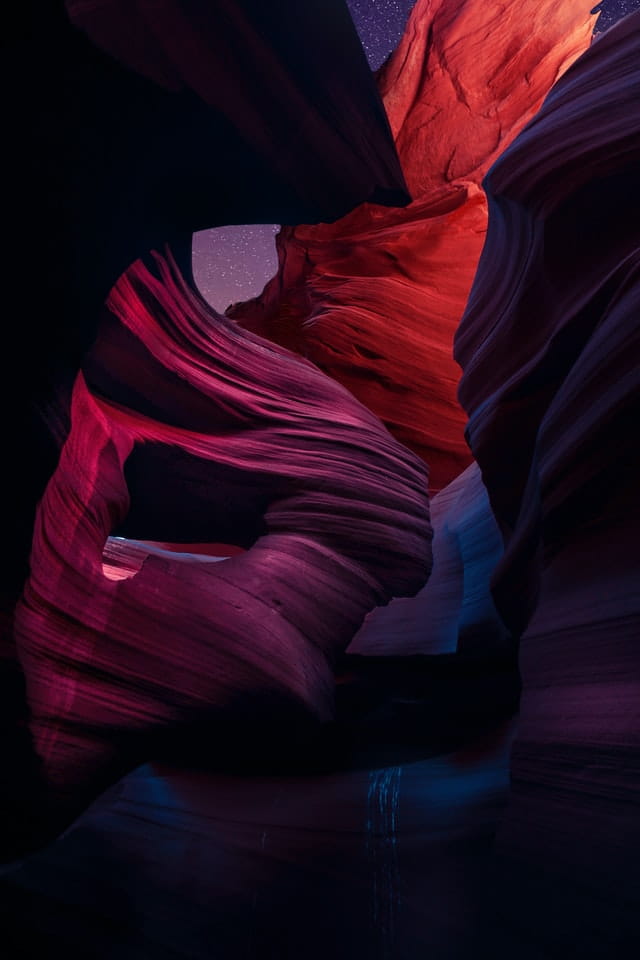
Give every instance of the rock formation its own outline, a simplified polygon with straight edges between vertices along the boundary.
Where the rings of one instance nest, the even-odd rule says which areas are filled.
[[[520,641],[523,690],[519,725],[512,756],[512,794],[498,837],[501,931],[511,931],[511,944],[542,942],[549,957],[571,948],[588,957],[629,956],[640,943],[638,871],[640,755],[640,589],[637,424],[640,413],[638,370],[640,347],[640,16],[638,12],[604,33],[555,86],[536,117],[494,165],[484,183],[489,200],[489,230],[476,278],[456,340],[456,356],[464,371],[459,396],[469,415],[468,434],[506,549],[494,575],[494,599],[505,622]]]
[[[460,371],[452,356],[452,343],[475,272],[486,230],[486,202],[480,184],[490,165],[534,114],[554,81],[589,44],[595,17],[590,15],[591,2],[558,3],[553,0],[510,0],[497,6],[478,0],[417,0],[398,48],[376,76],[413,202],[403,209],[387,210],[366,203],[332,225],[287,227],[277,237],[279,271],[258,299],[227,310],[232,317],[262,335],[298,350],[342,383],[383,420],[392,433],[426,460],[430,467],[432,492],[440,490],[471,462],[464,438],[465,415],[455,399]]]
[[[371,611],[349,648],[351,653],[372,656],[406,656],[420,654],[475,653],[505,652],[511,645],[509,634],[495,608],[490,591],[491,578],[503,551],[502,540],[477,466],[475,462],[431,500],[430,512],[433,529],[433,570],[428,582],[415,598],[395,599],[385,607]]]
[[[31,99],[38,151],[62,144],[97,90],[104,90],[75,166],[38,169],[31,198],[43,200],[52,228],[40,297],[50,307],[58,283],[62,321],[22,293],[26,320],[10,326],[9,353],[19,380],[6,450],[11,471],[5,614],[13,614],[12,592],[25,585],[11,623],[25,677],[28,712],[13,681],[1,706],[8,786],[22,778],[4,821],[18,852],[42,842],[134,763],[158,750],[177,766],[198,759],[205,772],[146,765],[126,776],[47,850],[1,870],[0,883],[22,958],[70,944],[86,956],[211,957],[351,957],[357,952],[399,960],[635,958],[639,949],[640,593],[637,427],[640,294],[640,12],[588,44],[593,15],[580,3],[417,4],[401,49],[378,75],[401,158],[421,152],[426,162],[406,169],[414,203],[391,214],[372,204],[358,207],[338,225],[304,226],[281,235],[281,273],[260,300],[224,319],[206,307],[181,270],[197,200],[221,129],[233,137],[222,165],[237,186],[266,163],[237,213],[280,184],[261,212],[306,210],[312,199],[303,172],[291,188],[249,108],[281,93],[277,83],[253,97],[232,63],[233,105],[248,122],[238,133],[196,68],[207,22],[196,36],[179,13],[205,7],[166,0],[157,6],[159,36],[147,44],[149,3],[129,4],[131,36],[106,30],[126,9],[113,2],[68,4],[83,33],[72,33],[53,3],[41,20],[24,19],[17,49],[37,53],[35,91],[51,69],[51,87]],[[362,750],[324,753],[348,768],[309,772],[317,756],[303,757],[289,778],[212,773],[219,752],[246,758],[286,739],[301,753],[331,727],[333,696],[347,709]],[[278,49],[291,72],[290,105],[316,100],[293,81],[305,53],[275,39],[278,10],[285,5],[309,42],[327,5],[223,3],[226,28],[258,57]],[[349,198],[341,193],[339,136],[331,136],[334,194],[320,198],[316,219],[364,198],[404,203],[404,184],[365,165]],[[455,395],[457,363],[469,447],[476,460],[434,498],[434,575],[421,592],[431,561],[426,466],[398,437],[435,461],[439,487],[466,462]],[[200,119],[211,136],[189,191],[168,118]],[[146,187],[173,183],[166,206],[131,206],[131,169],[141,172],[160,141],[169,167]],[[523,694],[517,724],[505,724],[519,691],[510,663],[496,656],[483,685],[475,657],[517,641]],[[394,153],[372,84],[353,76],[365,116],[372,105],[390,165]],[[451,358],[448,349],[483,239],[485,192],[489,202],[488,232]],[[143,106],[146,118],[141,156],[127,156]],[[25,442],[36,471],[22,485],[17,452]],[[114,161],[122,204],[113,208],[107,172]],[[5,643],[1,676],[16,681],[17,665]],[[40,491],[27,584],[23,560]],[[387,657],[393,630],[394,654],[427,651],[445,656]],[[95,137],[109,115],[119,137]],[[96,223],[104,226],[104,258],[98,257]],[[234,556],[221,562],[212,544],[226,544]],[[410,618],[407,603],[390,598],[418,593]],[[88,81],[70,98],[73,75]],[[317,146],[318,116],[306,132]]]
[[[17,760],[0,799],[13,827],[5,839],[22,844],[18,822],[35,792],[21,778],[37,774],[37,766],[25,758],[25,713],[13,706],[21,699],[21,683],[12,636],[12,614],[28,575],[36,508],[58,464],[69,429],[72,390],[83,410],[76,378],[84,356],[95,340],[105,299],[120,275],[137,259],[169,243],[177,262],[189,264],[191,232],[205,227],[241,222],[329,221],[369,198],[381,204],[406,204],[408,197],[384,109],[343,0],[301,5],[295,0],[269,5],[253,0],[233,0],[212,4],[197,0],[126,4],[27,0],[16,7],[10,42],[2,58],[3,86],[8,92],[5,119],[9,164],[4,209],[9,258],[4,270],[21,297],[14,313],[4,326],[3,455],[6,504],[0,584],[0,674],[4,704],[1,733],[5,751]],[[96,450],[83,449],[91,464],[109,436],[95,430]],[[107,446],[113,471],[123,448]],[[330,74],[325,69],[328,48],[334,63]],[[84,495],[97,492],[85,476]],[[124,491],[116,483],[117,502],[122,506]],[[262,501],[253,505],[251,523],[259,513]],[[234,57],[223,56],[225,46],[234,50]],[[201,530],[189,540],[205,540]]]
[[[301,5],[295,0],[266,5],[258,0],[227,0],[214,5],[200,0],[165,0],[161,3],[26,1],[19,4],[2,65],[4,90],[10,90],[5,119],[9,168],[4,220],[10,260],[4,265],[16,288],[25,291],[15,322],[6,325],[4,348],[14,378],[2,395],[2,409],[13,410],[4,437],[9,510],[4,531],[11,558],[0,578],[3,631],[26,575],[35,507],[54,469],[68,422],[69,395],[83,355],[95,339],[102,304],[119,276],[134,260],[169,242],[180,263],[189,262],[192,231],[228,223],[321,221],[343,215],[364,200],[403,205],[408,196],[380,98],[343,0]],[[219,55],[221,47],[235,50],[233,58]],[[329,47],[334,67],[324,70]],[[250,61],[254,72],[240,79]]]
[[[418,591],[429,575],[431,559],[426,467],[342,387],[307,362],[219,317],[187,286],[173,262],[157,255],[153,269],[138,261],[120,279],[110,295],[99,335],[84,366],[93,397],[80,374],[74,388],[70,432],[38,510],[29,578],[15,614],[15,641],[26,679],[34,744],[55,816],[74,815],[101,789],[127,769],[151,733],[209,721],[226,710],[230,737],[243,722],[284,737],[282,714],[291,729],[304,728],[307,716],[326,722],[333,715],[334,665],[372,606]],[[248,548],[222,563],[118,540],[104,547],[112,531],[159,540],[170,532],[178,542],[190,539],[195,528],[204,536]],[[147,491],[169,477],[160,506]],[[127,484],[127,460],[134,457],[135,480]]]

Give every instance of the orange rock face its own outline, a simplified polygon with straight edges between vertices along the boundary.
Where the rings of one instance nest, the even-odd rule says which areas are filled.
[[[388,209],[365,203],[336,223],[283,228],[278,237],[279,272],[256,300],[234,306],[227,312],[247,328],[302,353],[343,384],[380,417],[395,436],[429,462],[432,492],[441,489],[470,463],[470,454],[464,438],[465,416],[455,397],[461,370],[452,357],[452,341],[470,289],[485,236],[487,213],[481,180],[491,164],[532,117],[555,81],[590,43],[595,17],[590,14],[591,0],[559,5],[551,0],[509,0],[498,7],[479,0],[418,0],[399,46],[377,77],[413,202],[404,209]]]

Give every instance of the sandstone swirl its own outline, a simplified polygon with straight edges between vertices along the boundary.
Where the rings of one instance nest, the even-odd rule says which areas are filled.
[[[386,606],[372,611],[352,642],[349,650],[353,654],[399,656],[403,655],[461,653],[487,655],[506,652],[512,648],[510,636],[496,610],[490,591],[491,576],[503,552],[502,541],[477,464],[473,463],[430,501],[430,512],[433,529],[433,570],[428,582],[415,598],[397,598]]]
[[[226,312],[251,329],[301,352],[342,383],[381,418],[394,435],[424,458],[430,466],[432,492],[440,490],[471,462],[464,438],[465,415],[455,399],[460,371],[452,356],[452,343],[475,272],[486,230],[486,202],[480,183],[488,168],[536,111],[555,80],[589,44],[594,21],[589,0],[563,4],[550,0],[513,0],[497,5],[478,0],[417,0],[400,44],[377,78],[413,203],[398,211],[365,203],[333,225],[286,227],[278,237],[279,272],[256,301],[234,306]]]
[[[36,509],[56,468],[70,428],[71,394],[75,384],[73,439],[61,459],[68,467],[69,502],[60,489],[60,473],[45,500],[61,496],[56,522],[70,519],[70,554],[48,569],[50,549],[62,550],[62,531],[47,545],[35,537],[29,596],[39,581],[61,589],[55,603],[78,603],[71,566],[77,563],[80,580],[96,557],[82,557],[82,534],[97,518],[82,520],[82,497],[114,499],[119,517],[125,494],[119,472],[126,445],[121,438],[111,444],[109,428],[76,378],[84,356],[96,340],[102,307],[109,291],[131,264],[168,243],[180,264],[188,260],[192,231],[229,223],[329,221],[367,200],[402,205],[409,199],[385,112],[344,0],[305,4],[290,0],[267,5],[260,0],[164,0],[158,3],[25,0],[15,7],[11,35],[0,63],[7,99],[4,123],[10,169],[3,209],[8,255],[4,271],[20,294],[20,306],[3,328],[3,476],[5,501],[0,599],[0,739],[12,771],[0,797],[0,819],[11,827],[3,832],[0,856],[33,842],[38,832],[27,810],[41,808],[33,781],[38,766],[28,749],[25,711],[12,628],[13,611],[28,578]],[[246,490],[250,519],[236,507],[226,518],[239,520],[235,536],[251,535],[265,500],[259,484]],[[191,540],[206,540],[210,519],[193,535],[197,512],[193,488],[165,514],[164,532],[190,508]],[[76,636],[82,624],[61,612],[51,637]],[[51,710],[52,738],[72,734],[60,732],[70,687],[61,681],[62,711],[57,721]],[[90,577],[82,615],[99,617],[100,601],[92,602]],[[28,693],[40,702],[43,673],[28,679]],[[125,673],[132,665],[114,650],[113,670]],[[22,609],[17,621],[21,644],[28,633]],[[207,402],[193,390],[190,395],[197,409]],[[281,445],[297,447],[298,439],[287,436]],[[105,472],[91,473],[101,456]],[[157,461],[152,488],[160,487]],[[107,535],[110,518],[99,514]],[[72,575],[61,579],[60,563]]]
[[[397,442],[372,413],[308,362],[216,316],[186,284],[169,255],[133,265],[113,289],[101,332],[84,368],[94,397],[80,374],[74,388],[70,434],[38,510],[30,575],[15,614],[15,640],[26,677],[34,742],[53,804],[69,816],[139,756],[140,738],[154,732],[207,722],[224,710],[230,739],[247,723],[255,737],[298,735],[309,719],[326,720],[331,716],[334,682],[332,666],[373,606],[422,588],[431,566],[426,466]],[[116,540],[104,547],[112,531],[162,540],[169,525],[176,540],[192,539],[193,523],[219,541],[235,535],[229,518],[238,517],[236,543],[248,549],[222,562]],[[161,508],[147,503],[153,486],[162,488],[165,475],[169,484]],[[127,459],[135,458],[135,475],[127,485]]]

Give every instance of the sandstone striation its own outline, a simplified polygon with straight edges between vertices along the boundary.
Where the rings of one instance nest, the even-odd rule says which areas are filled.
[[[85,367],[92,394],[81,374],[74,387],[70,432],[38,510],[29,577],[15,614],[15,641],[25,675],[34,747],[56,816],[72,816],[150,746],[149,735],[209,722],[226,710],[229,738],[245,725],[276,737],[297,736],[311,722],[331,719],[334,688],[333,666],[372,607],[420,590],[430,572],[431,558],[426,469],[422,461],[396,441],[372,413],[309,362],[246,331],[212,311],[186,284],[170,257],[155,256],[153,269],[138,261],[118,281],[108,300],[109,314]],[[167,533],[166,509],[175,540],[189,540],[197,517],[200,530],[221,542],[233,536],[238,516],[238,539],[245,550],[222,562],[123,540],[107,541],[109,534],[136,531],[156,542]],[[146,491],[169,476],[168,493],[160,511]],[[127,459],[137,450],[138,485],[126,483]],[[122,325],[131,337],[108,343],[109,331]],[[104,360],[118,387],[111,391],[100,375]],[[167,453],[159,474],[156,450]],[[137,350],[115,350],[137,339]]]
[[[640,592],[637,424],[640,413],[638,358],[640,354],[640,14],[633,14],[602,35],[557,83],[538,114],[489,172],[484,184],[489,198],[489,229],[480,265],[456,341],[456,356],[464,370],[459,396],[469,415],[468,433],[506,549],[492,580],[498,612],[519,639],[523,688],[519,726],[512,754],[512,796],[497,838],[500,927],[512,947],[524,941],[543,943],[549,957],[571,948],[588,957],[631,956],[640,942],[638,878],[640,753]]]
[[[552,0],[511,0],[498,6],[479,0],[417,0],[400,45],[376,76],[413,202],[402,209],[388,210],[366,203],[332,225],[285,227],[277,238],[279,271],[257,300],[233,306],[226,313],[249,328],[302,353],[343,384],[380,417],[395,436],[425,459],[430,467],[432,493],[439,491],[469,465],[471,458],[464,438],[465,416],[455,397],[461,371],[452,356],[453,339],[474,277],[486,230],[486,201],[481,186],[482,176],[536,111],[556,79],[589,44],[594,21],[589,0],[560,4]]]

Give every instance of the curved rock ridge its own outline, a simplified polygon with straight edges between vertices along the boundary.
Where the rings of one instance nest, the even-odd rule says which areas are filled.
[[[568,951],[592,958],[635,956],[640,945],[638,862],[640,851],[640,610],[638,421],[640,410],[640,11],[603,33],[556,85],[535,118],[491,169],[484,184],[489,200],[489,229],[475,281],[456,340],[456,357],[464,370],[459,396],[469,415],[468,436],[505,542],[505,551],[494,576],[493,593],[500,614],[521,640],[520,663],[523,686],[519,726],[512,757],[512,797],[497,837],[499,891],[492,896],[503,912],[497,927],[507,939],[506,956],[523,940],[534,942],[545,956],[561,956]]]
[[[35,748],[54,801],[67,813],[76,810],[124,769],[143,734],[207,720],[227,710],[229,738],[246,717],[283,737],[310,719],[325,720],[331,716],[334,681],[332,666],[373,606],[419,591],[430,572],[431,556],[426,466],[400,445],[371,412],[308,361],[264,341],[215,313],[190,290],[168,254],[132,266],[113,289],[99,339],[86,364],[86,377],[99,398],[93,396],[81,374],[74,387],[71,430],[38,510],[29,578],[15,616],[16,643],[26,679]],[[230,517],[247,513],[239,535],[246,550],[222,562],[108,536],[138,526],[150,540],[161,540],[168,528],[164,515],[137,503],[163,481],[154,452],[164,449],[170,496],[162,506],[173,513],[171,532],[188,542],[195,514],[215,540],[226,541]],[[127,487],[127,461],[137,454],[138,486]],[[171,457],[187,457],[188,469],[171,474]],[[138,350],[117,352],[134,338]]]
[[[433,571],[425,587],[413,598],[399,598],[369,613],[349,648],[350,653],[372,656],[433,655],[457,652],[504,653],[510,646],[509,634],[497,613],[490,592],[491,577],[503,551],[502,539],[493,515],[477,464],[473,464],[431,500],[430,511],[433,530]]]
[[[486,200],[479,184],[491,164],[533,116],[556,79],[590,43],[595,20],[589,0],[560,4],[552,0],[510,0],[497,6],[478,0],[417,0],[401,43],[376,76],[413,202],[402,210],[388,210],[366,203],[332,225],[285,227],[277,237],[279,271],[258,299],[229,307],[227,314],[254,331],[301,352],[346,386],[381,418],[394,435],[430,463],[432,492],[437,492],[469,465],[471,457],[464,439],[465,416],[456,399],[460,370],[452,356],[452,343],[472,282],[486,231]]]
[[[294,0],[270,4],[254,0],[73,3],[26,0],[18,5],[1,65],[7,97],[5,123],[12,188],[5,197],[5,233],[9,236],[7,274],[31,295],[22,303],[20,322],[5,325],[4,351],[11,359],[13,380],[3,379],[2,409],[12,409],[4,440],[6,461],[17,465],[6,474],[12,508],[4,526],[12,557],[0,581],[0,607],[9,617],[27,573],[35,507],[56,465],[60,444],[50,436],[54,411],[63,435],[68,428],[68,397],[83,356],[94,341],[102,304],[119,276],[138,258],[170,242],[175,255],[190,248],[192,231],[228,224],[318,222],[342,216],[364,200],[403,205],[409,199],[381,100],[343,0],[301,4]],[[38,231],[37,256],[25,253],[34,250],[34,231]],[[148,68],[156,56],[163,70]]]
[[[634,462],[630,426],[633,406],[636,402],[634,309],[637,294],[638,208],[638,71],[635,63],[637,14],[603,34],[550,94],[540,112],[483,181],[490,203],[490,228],[468,305],[456,336],[455,355],[463,370],[459,396],[469,415],[467,438],[482,470],[492,506],[508,545],[495,582],[502,610],[513,627],[521,633],[535,607],[538,573],[558,547],[566,545],[581,522],[593,524],[595,504],[604,498],[615,506],[613,491],[627,483],[621,466]],[[617,478],[610,491],[602,479],[614,468]],[[532,584],[529,604],[523,603],[522,584]],[[544,533],[544,556],[536,548],[542,529]]]
[[[252,0],[68,3],[61,0],[25,0],[14,7],[0,66],[6,98],[3,124],[9,169],[3,204],[3,224],[6,238],[5,273],[23,294],[18,313],[3,326],[4,372],[0,405],[5,413],[3,430],[4,542],[0,580],[0,687],[0,736],[6,755],[17,754],[9,782],[0,795],[0,819],[11,826],[2,841],[17,838],[21,812],[33,790],[21,780],[32,760],[24,756],[25,730],[21,709],[22,690],[12,635],[12,615],[28,574],[36,508],[56,468],[69,425],[70,397],[83,356],[95,340],[103,303],[120,275],[138,258],[168,242],[180,263],[190,262],[192,231],[233,223],[290,223],[332,220],[366,200],[403,205],[409,198],[379,94],[343,1],[261,3]],[[157,53],[162,70],[146,69]]]

